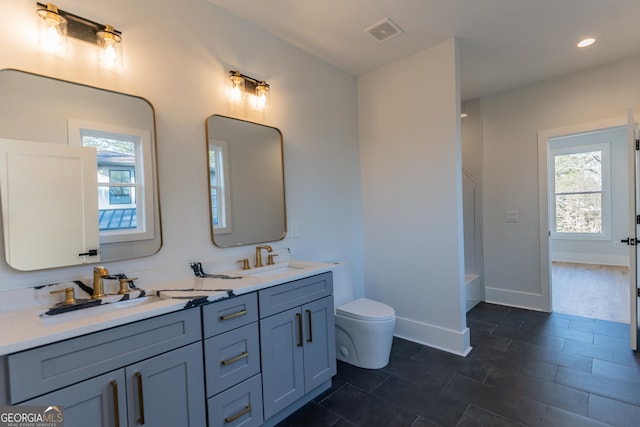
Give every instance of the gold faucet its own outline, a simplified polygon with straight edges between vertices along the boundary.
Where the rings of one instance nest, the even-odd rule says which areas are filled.
[[[106,267],[96,266],[93,271],[93,293],[91,297],[92,301],[106,297],[106,295],[104,292],[104,286],[103,279],[109,276],[109,272]]]
[[[263,267],[262,256],[261,250],[265,248],[267,252],[272,252],[272,248],[270,246],[266,245],[264,246],[257,246],[256,249],[256,260],[255,267]]]

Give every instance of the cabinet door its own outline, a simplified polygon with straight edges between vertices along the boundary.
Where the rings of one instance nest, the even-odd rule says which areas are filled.
[[[261,353],[263,380],[264,418],[268,419],[304,395],[304,379],[303,350],[304,340],[302,334],[302,315],[299,308],[295,308],[260,320]]]
[[[333,297],[329,296],[302,306],[302,313],[305,323],[304,361],[305,393],[309,392],[324,382],[332,378],[336,373],[335,328],[333,305]]]
[[[120,426],[125,427],[127,422],[126,417],[127,413],[126,402],[125,377],[124,370],[120,369],[64,388],[21,403],[21,405],[36,405],[59,406],[63,408],[64,427],[84,427],[88,426],[115,427]]]
[[[201,343],[195,343],[126,367],[127,385],[128,417],[130,426],[142,425],[157,427],[166,427],[185,426],[198,427],[206,425],[204,387]]]

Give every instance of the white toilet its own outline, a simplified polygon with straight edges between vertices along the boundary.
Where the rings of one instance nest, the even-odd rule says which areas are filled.
[[[336,345],[337,359],[361,368],[374,369],[382,368],[388,364],[392,342],[395,323],[395,312],[393,308],[380,302],[365,298],[353,299],[353,291],[351,271],[351,267],[349,262],[334,263],[333,274],[333,283],[336,333]]]

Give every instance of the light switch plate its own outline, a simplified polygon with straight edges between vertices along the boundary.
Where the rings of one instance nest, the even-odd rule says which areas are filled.
[[[518,222],[518,211],[516,210],[507,210],[506,213],[506,222]]]

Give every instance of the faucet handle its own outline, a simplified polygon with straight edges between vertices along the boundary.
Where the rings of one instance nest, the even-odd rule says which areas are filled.
[[[274,258],[279,255],[277,254],[269,254],[268,257],[267,261],[267,265],[274,265]]]
[[[248,270],[251,268],[249,263],[249,259],[247,258],[245,258],[237,261],[238,263],[242,263],[242,270]]]
[[[62,305],[72,305],[76,303],[77,302],[75,296],[75,289],[72,287],[68,287],[68,288],[51,291],[50,290],[50,294],[65,293],[65,299]]]
[[[126,294],[131,292],[131,291],[128,287],[131,282],[138,279],[137,277],[135,278],[120,277],[118,280],[119,280],[119,289],[118,294],[121,295]]]

